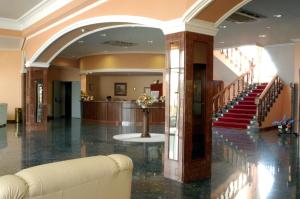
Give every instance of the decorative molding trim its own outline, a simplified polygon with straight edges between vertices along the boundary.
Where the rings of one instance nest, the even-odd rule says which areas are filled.
[[[69,15],[66,17],[48,26],[47,27],[40,30],[31,35],[28,36],[27,39],[28,40],[48,30],[66,21],[83,13],[97,6],[106,2],[108,0],[98,0],[98,1],[80,10],[73,13],[74,14]]]
[[[6,18],[0,18],[0,28],[3,29],[16,30],[20,30],[22,29],[21,24],[16,21],[17,20]]]
[[[253,0],[243,0],[243,1],[239,3],[228,11],[228,12],[219,19],[217,21],[215,24],[216,28],[217,27],[231,15],[239,9],[251,1]]]
[[[38,4],[18,19],[17,21],[21,26],[22,30],[23,29],[27,28],[35,23],[40,20],[44,18],[57,10],[63,7],[72,2],[72,0],[63,0],[65,1],[59,0],[50,0],[52,1],[46,0],[44,0]]]
[[[32,25],[36,22],[47,16],[71,2],[73,0],[63,0],[65,1],[59,0],[50,0],[52,1],[46,0],[44,0],[38,4],[24,14],[24,15],[17,19],[1,18],[0,19],[0,28],[6,29],[17,30],[21,31],[22,30]]]
[[[207,6],[215,0],[198,0],[183,14],[182,19],[183,22],[188,22],[192,20],[197,14]]]
[[[49,66],[49,64],[48,63],[40,62],[28,62],[28,60],[25,64],[25,65],[27,68],[32,67],[33,67],[48,68]]]
[[[116,68],[112,69],[101,69],[85,70],[81,70],[80,73],[81,74],[99,73],[109,73],[113,72],[128,73],[135,73],[133,72],[140,73],[164,73],[165,69],[150,69],[134,68],[124,68],[117,69],[119,68]]]
[[[78,59],[91,56],[104,55],[111,55],[128,54],[152,54],[165,55],[165,51],[162,52],[160,51],[155,52],[151,51],[153,52],[145,51],[115,51],[109,52],[109,51],[107,52],[100,52],[87,54],[82,56],[78,57]],[[66,58],[68,58],[67,56]]]
[[[207,35],[214,36],[217,34],[218,30],[215,26],[215,24],[210,22],[203,21],[198,19],[194,19],[192,20],[186,24],[186,31],[188,31],[203,34]]]

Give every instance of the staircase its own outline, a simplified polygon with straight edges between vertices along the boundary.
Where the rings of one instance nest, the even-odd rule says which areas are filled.
[[[213,124],[214,127],[235,128],[243,129],[247,129],[251,122],[254,118],[255,118],[256,114],[257,107],[255,103],[255,98],[259,96],[263,92],[267,85],[267,83],[261,83],[263,84],[256,85],[253,87],[243,92],[242,96],[240,96],[234,99],[230,102],[230,106],[227,106],[228,109],[226,109],[223,114],[222,112],[220,115]]]

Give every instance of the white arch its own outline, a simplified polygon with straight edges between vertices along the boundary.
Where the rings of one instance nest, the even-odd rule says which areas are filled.
[[[163,32],[163,27],[165,27],[165,22],[158,20],[149,18],[132,16],[115,15],[113,16],[104,16],[91,18],[79,21],[67,27],[60,31],[55,34],[44,43],[34,54],[30,60],[26,62],[26,67],[32,66],[39,65],[37,66],[47,67],[47,63],[39,63],[35,62],[40,55],[54,42],[59,38],[65,34],[71,31],[81,27],[90,25],[94,24],[109,23],[119,23],[117,22],[124,23],[129,23],[125,25],[124,25],[105,27],[97,29],[98,30],[88,32],[80,36],[75,39],[71,40],[73,42],[82,37],[92,33],[95,32],[109,28],[125,26],[139,26],[157,28],[162,30]],[[68,44],[63,47],[64,48],[71,44],[71,42],[68,43]]]

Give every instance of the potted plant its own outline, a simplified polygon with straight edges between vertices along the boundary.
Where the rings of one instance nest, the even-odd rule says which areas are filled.
[[[290,133],[292,133],[289,131],[291,131],[293,123],[294,123],[294,120],[291,118],[287,118],[285,115],[282,120],[272,122],[274,123],[272,123],[275,127],[276,125],[279,131],[279,134]]]

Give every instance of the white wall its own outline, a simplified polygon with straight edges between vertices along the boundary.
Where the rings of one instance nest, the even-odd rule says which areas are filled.
[[[237,75],[222,62],[217,58],[214,55],[213,65],[214,63],[213,75],[213,79],[216,80],[223,80],[224,82],[224,87],[225,87],[237,78]]]
[[[294,59],[295,53],[295,45],[293,44],[280,44],[282,45],[277,45],[269,46],[265,47],[266,52],[268,53],[270,57],[270,61],[272,61],[274,65],[274,66],[277,70],[277,73],[282,79],[287,84],[294,81],[294,63],[295,57]],[[264,72],[268,73],[268,69]],[[260,66],[263,67],[265,66]]]

